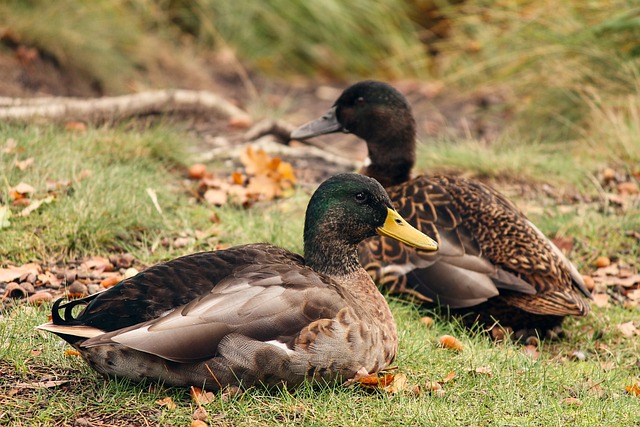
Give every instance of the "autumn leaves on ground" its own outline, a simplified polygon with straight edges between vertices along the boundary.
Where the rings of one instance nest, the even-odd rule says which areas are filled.
[[[385,59],[384,74],[404,77],[392,82],[409,98],[416,114],[420,139],[417,172],[460,174],[483,180],[503,191],[577,264],[594,296],[590,316],[565,320],[563,340],[518,345],[464,327],[441,311],[427,311],[393,297],[388,298],[399,329],[400,346],[395,368],[377,377],[360,376],[347,385],[303,386],[296,390],[232,389],[216,393],[102,379],[59,339],[33,330],[48,319],[53,299],[94,294],[157,262],[198,251],[264,240],[301,253],[304,208],[319,180],[338,171],[352,170],[352,161],[363,157],[362,147],[350,135],[334,135],[313,143],[345,162],[333,163],[328,153],[323,163],[283,145],[272,153],[243,138],[252,122],[232,123],[225,117],[183,113],[139,117],[106,123],[69,121],[51,124],[40,120],[0,123],[0,425],[100,426],[105,425],[452,425],[637,425],[640,415],[640,273],[640,221],[637,70],[632,6],[621,4],[613,16],[605,5],[576,3],[575,10],[514,2],[513,9],[485,8],[479,2],[465,1],[455,19],[441,21],[431,74],[416,79],[414,67],[406,78]],[[171,60],[157,85],[212,90],[249,113],[254,124],[265,117],[299,125],[327,110],[337,94],[354,79],[284,78],[263,73],[286,60],[305,35],[298,26],[287,53],[250,55],[267,37],[243,50],[232,37],[222,48],[179,71]],[[158,71],[148,57],[123,68],[102,49],[72,49],[73,31],[90,21],[83,17],[79,26],[65,25],[69,56],[50,62],[57,38],[42,36],[57,15],[55,10],[30,34],[28,14],[21,8],[1,37],[0,69],[7,70],[0,95],[94,95],[126,83],[112,69]],[[330,54],[313,38],[312,60],[319,64]],[[231,22],[221,24],[215,40],[234,34]],[[342,62],[334,61],[317,72],[334,76]],[[75,6],[61,18],[70,19],[90,9]],[[103,13],[109,2],[99,12],[105,29],[114,15]],[[105,64],[92,78],[90,64]],[[503,58],[522,59],[517,68]],[[125,34],[117,34],[119,46],[125,46]],[[213,27],[200,20],[199,32]],[[350,64],[351,71],[373,68]],[[130,83],[138,90],[150,83]],[[417,55],[426,50],[400,49]],[[232,18],[243,14],[210,14]],[[2,4],[0,14],[12,8]]]

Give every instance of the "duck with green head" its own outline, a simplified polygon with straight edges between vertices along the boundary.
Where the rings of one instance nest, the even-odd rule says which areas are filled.
[[[178,386],[194,386],[216,389],[231,385],[296,385],[307,379],[325,380],[350,379],[361,369],[374,373],[388,366],[394,359],[397,349],[396,327],[388,305],[369,276],[358,263],[357,246],[364,239],[380,233],[426,251],[436,250],[435,242],[405,222],[395,211],[384,189],[373,179],[353,174],[342,174],[325,181],[312,196],[307,209],[304,234],[305,258],[270,244],[251,244],[218,251],[192,254],[152,267],[104,292],[79,300],[64,303],[60,300],[53,305],[52,322],[38,327],[59,335],[77,349],[90,366],[102,374],[136,380],[151,379]],[[72,313],[77,306],[85,307],[77,316]]]
[[[360,172],[376,179],[385,186],[399,213],[418,229],[436,238],[440,249],[433,253],[420,252],[398,242],[381,237],[368,239],[359,246],[359,259],[378,283],[393,292],[408,294],[426,303],[438,303],[464,315],[469,326],[477,321],[489,326],[498,321],[505,327],[511,327],[521,335],[555,333],[566,315],[586,315],[589,311],[588,299],[590,295],[579,272],[554,244],[510,201],[494,189],[479,182],[451,176],[419,176],[412,179],[411,172],[415,162],[416,138],[416,124],[409,104],[402,94],[385,82],[363,81],[348,87],[324,116],[304,125],[292,132],[291,138],[299,140],[334,132],[348,132],[366,140],[370,162]]]

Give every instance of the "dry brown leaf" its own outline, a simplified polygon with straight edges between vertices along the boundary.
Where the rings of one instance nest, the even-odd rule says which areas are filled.
[[[599,307],[608,307],[609,305],[609,295],[607,294],[594,294],[593,296],[592,294],[594,306],[595,305]]]
[[[215,400],[215,394],[211,392],[203,390],[197,387],[192,386],[190,392],[191,397],[194,402],[199,405],[202,405],[214,402]]]
[[[561,403],[566,406],[576,407],[581,405],[582,407],[583,403],[580,399],[573,397],[568,397],[564,399],[563,399]]]
[[[442,347],[456,351],[462,351],[464,347],[462,343],[457,339],[454,337],[450,335],[444,335],[440,337],[439,342]]]
[[[16,193],[23,195],[24,195],[36,192],[35,191],[34,187],[26,183],[22,182],[19,183],[19,184],[15,186],[12,190]]]
[[[44,291],[46,292],[39,292],[32,295],[28,297],[28,302],[32,304],[40,304],[51,301],[53,300],[53,296],[51,293]]]
[[[217,206],[221,206],[227,203],[228,192],[221,189],[211,188],[206,190],[203,196],[204,200],[206,200],[209,204]]]
[[[19,170],[23,171],[33,166],[34,164],[34,159],[35,158],[31,157],[29,158],[21,161],[15,160],[15,165]]]
[[[622,333],[622,335],[628,338],[631,338],[638,334],[638,330],[635,326],[632,320],[628,322],[623,323],[617,325],[617,329]]]
[[[208,419],[209,415],[205,408],[201,406],[199,406],[194,412],[192,415],[192,420],[197,420],[204,421]]]
[[[191,420],[190,427],[209,427],[209,426],[205,421],[197,419]]]
[[[17,214],[17,216],[24,217],[28,216],[30,214],[37,209],[43,204],[48,203],[50,203],[55,199],[51,196],[49,196],[43,199],[37,200],[29,204],[30,205]]]
[[[431,317],[427,316],[424,316],[419,320],[428,327],[430,327],[433,325],[434,321],[435,320]]]
[[[406,375],[402,374],[397,374],[393,377],[393,381],[389,385],[384,387],[384,389],[387,393],[394,394],[410,390],[408,384]],[[387,376],[392,374],[386,374]]]
[[[469,371],[468,372],[472,374],[483,375],[491,376],[492,374],[492,370],[490,366],[484,366],[473,369],[469,369]]]
[[[174,401],[173,401],[171,397],[165,397],[165,398],[157,400],[155,403],[158,405],[167,407],[167,409],[172,410],[176,409],[176,405]]]
[[[620,194],[623,195],[636,195],[640,193],[640,189],[639,189],[637,184],[633,182],[622,182],[617,185],[617,189]]]
[[[282,188],[279,182],[271,176],[265,175],[256,175],[250,179],[247,189],[248,193],[260,196],[267,200],[271,200],[281,196],[282,192]]]
[[[38,381],[26,383],[22,382],[15,384],[13,387],[20,389],[35,389],[52,388],[60,386],[65,384],[69,382],[69,380],[50,380],[48,381]]]
[[[40,265],[33,263],[29,263],[18,267],[10,266],[6,268],[0,268],[0,282],[11,282],[19,278],[24,275],[33,274],[37,275],[41,272]]]
[[[88,270],[105,271],[110,272],[108,271],[113,271],[113,266],[108,259],[102,256],[93,256],[84,260],[82,264],[81,263],[81,268]]]

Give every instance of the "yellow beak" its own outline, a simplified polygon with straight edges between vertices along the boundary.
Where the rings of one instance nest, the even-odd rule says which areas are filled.
[[[387,217],[383,226],[378,228],[377,229],[378,234],[392,238],[406,244],[422,250],[434,251],[438,249],[438,243],[412,226],[394,210],[389,208]]]

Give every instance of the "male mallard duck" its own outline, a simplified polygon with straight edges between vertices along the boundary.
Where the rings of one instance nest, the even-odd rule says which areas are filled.
[[[435,301],[460,313],[474,313],[465,319],[471,324],[477,320],[490,327],[496,320],[520,333],[543,333],[559,325],[565,315],[587,315],[589,306],[583,297],[591,298],[579,272],[552,242],[511,202],[497,191],[479,182],[448,176],[410,178],[411,170],[415,163],[416,127],[410,106],[404,96],[388,84],[372,81],[362,81],[346,89],[326,115],[293,131],[290,138],[298,140],[340,131],[354,134],[367,141],[370,164],[360,172],[375,178],[385,186],[399,213],[418,229],[436,238],[440,249],[434,253],[417,252],[406,246],[385,238],[377,237],[363,242],[358,248],[360,261],[379,283],[393,292],[408,293],[426,302]]]
[[[424,250],[436,250],[435,242],[408,224],[393,210],[391,202],[383,187],[373,179],[355,174],[342,174],[325,181],[312,196],[306,212],[304,239],[305,257],[268,244],[251,244],[213,252],[196,253],[154,266],[102,293],[63,304],[60,299],[53,305],[52,322],[38,327],[59,335],[79,351],[88,364],[102,374],[140,380],[148,378],[179,386],[191,385],[215,389],[229,385],[278,384],[297,385],[306,378],[327,380],[352,378],[361,367],[371,374],[383,369],[393,361],[397,347],[396,327],[387,303],[358,261],[357,244],[378,232]],[[81,313],[74,317],[72,309],[85,305]]]

